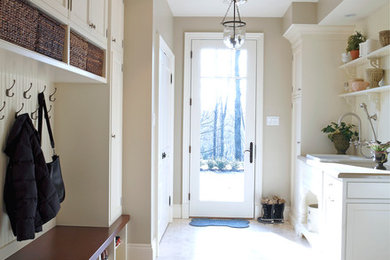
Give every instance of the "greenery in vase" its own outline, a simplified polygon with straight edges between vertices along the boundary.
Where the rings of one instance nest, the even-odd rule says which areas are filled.
[[[383,152],[387,151],[390,147],[390,140],[389,142],[382,144],[383,143],[373,142],[368,142],[367,145],[372,151],[377,152]]]
[[[359,50],[359,44],[366,41],[366,37],[359,32],[356,31],[353,35],[349,36],[346,51],[348,52],[354,50]]]
[[[356,126],[352,124],[348,124],[344,122],[341,122],[339,126],[339,123],[331,122],[331,124],[326,126],[326,127],[321,130],[323,133],[327,134],[328,137],[333,143],[334,135],[339,134],[343,135],[348,141],[354,140],[358,140],[358,132],[354,130],[353,130]]]

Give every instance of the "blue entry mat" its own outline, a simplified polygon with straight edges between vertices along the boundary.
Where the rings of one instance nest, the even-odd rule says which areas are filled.
[[[198,227],[213,226],[225,226],[233,228],[248,228],[249,226],[249,221],[245,220],[237,219],[217,219],[199,218],[193,218],[191,222],[190,221],[190,225]]]

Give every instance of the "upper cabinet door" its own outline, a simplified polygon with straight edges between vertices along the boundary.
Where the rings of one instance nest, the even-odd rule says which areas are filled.
[[[31,2],[35,4],[40,8],[47,12],[47,13],[51,14],[57,18],[57,19],[66,20],[68,16],[69,9],[68,5],[69,1],[67,0],[32,0]]]
[[[88,13],[89,1],[87,0],[70,0],[71,5],[70,6],[70,17],[72,22],[79,26],[83,28],[87,28],[90,26],[89,22]]]
[[[123,0],[112,0],[111,3],[110,29],[111,33],[111,39],[110,39],[113,47],[117,49],[118,51],[122,51],[123,47],[124,29],[124,5]]]
[[[105,0],[89,0],[89,23],[93,32],[94,33],[98,35],[98,37],[102,37],[104,38],[106,37],[107,17],[107,1]]]

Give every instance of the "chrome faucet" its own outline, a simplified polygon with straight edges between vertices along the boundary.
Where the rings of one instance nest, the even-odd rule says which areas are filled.
[[[368,111],[367,106],[365,103],[361,103],[360,106],[360,107],[364,109],[366,113],[368,119],[374,136],[375,141],[378,143],[380,143],[377,138],[377,136],[374,129],[373,125],[372,120],[376,121],[377,119],[377,114],[375,114],[371,116],[370,115]]]

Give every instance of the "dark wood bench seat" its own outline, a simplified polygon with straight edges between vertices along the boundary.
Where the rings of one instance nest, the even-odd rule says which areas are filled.
[[[122,215],[111,227],[86,227],[64,226],[56,226],[49,231],[26,246],[8,258],[10,260],[22,260],[26,259],[45,260],[74,260],[97,259],[102,253],[114,240],[116,235],[123,229],[130,219],[130,215]]]

